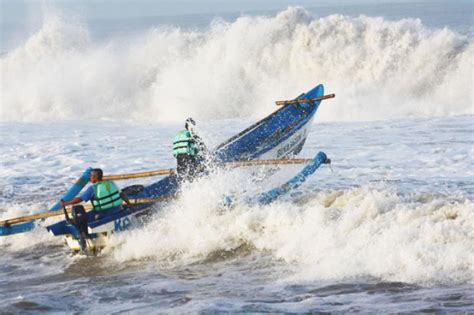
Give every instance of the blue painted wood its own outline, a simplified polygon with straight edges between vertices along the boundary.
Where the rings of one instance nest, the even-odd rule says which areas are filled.
[[[272,149],[296,133],[306,124],[311,121],[319,106],[320,101],[317,102],[289,105],[283,107],[218,146],[215,151],[216,160],[219,162],[225,162],[239,160],[250,160],[256,158]],[[175,175],[171,175],[163,178],[157,182],[145,187],[141,193],[129,196],[130,199],[139,198],[155,198],[171,196],[176,194],[178,190],[178,183]],[[144,210],[147,206],[131,209],[126,211],[117,213],[114,212],[100,220],[94,221],[90,221],[89,226],[96,227],[127,216],[131,214],[130,212],[137,213]],[[56,235],[68,234],[68,225],[64,220],[48,227],[49,231]],[[299,96],[297,99],[310,98],[318,97],[324,95],[324,86],[320,84],[306,93]]]
[[[215,157],[218,162],[224,162],[248,160],[255,159],[279,145],[297,132],[304,126],[311,121],[321,102],[317,102],[289,105],[283,107],[218,146],[215,150]],[[152,198],[167,197],[175,195],[178,189],[177,179],[175,175],[170,175],[153,184],[145,187],[144,191],[136,195],[130,196],[130,198]],[[324,95],[324,86],[319,84],[308,92],[299,96],[297,99],[312,98]],[[302,138],[301,146],[304,141]]]
[[[127,217],[128,216],[137,214],[146,210],[150,208],[153,203],[148,204],[143,204],[135,205],[132,207],[124,207],[126,208],[117,207],[113,208],[103,211],[101,219],[96,220],[94,217],[95,213],[89,212],[87,214],[88,227],[93,228]],[[68,223],[64,220],[55,223],[50,225],[45,228],[52,234],[56,236],[68,234],[71,234],[71,230],[76,231],[77,229],[72,225]]]
[[[239,160],[252,160],[271,150],[286,140],[297,132],[304,126],[311,121],[320,104],[320,100],[316,102],[288,105],[281,108],[218,146],[215,150],[215,157],[218,162],[227,162]],[[175,175],[170,175],[157,182],[145,187],[144,191],[136,195],[129,196],[131,199],[136,198],[154,198],[165,197],[175,195],[178,189],[178,183]],[[324,95],[324,86],[320,84],[296,99],[305,99],[318,97]]]
[[[297,188],[305,182],[306,178],[312,174],[318,169],[320,165],[327,161],[327,155],[323,152],[319,152],[311,162],[301,171],[299,173],[284,184],[267,192],[261,194],[255,199],[257,203],[262,204],[268,204],[274,201],[280,197]]]
[[[249,160],[254,159],[269,151],[292,136],[311,120],[319,107],[320,101],[315,102],[289,105],[283,107],[273,113],[245,130],[217,147],[215,154],[217,159],[224,162],[240,160]],[[305,99],[318,97],[324,95],[324,86],[320,84],[308,92],[298,97],[297,99]]]
[[[275,201],[280,197],[295,189],[305,182],[306,178],[312,174],[328,159],[324,152],[319,152],[309,164],[295,176],[284,184],[247,201],[249,203],[268,204]],[[93,213],[89,212],[88,214],[88,227],[93,228],[128,217],[128,216],[137,214],[149,208],[151,204],[137,205],[133,207],[123,209],[119,208],[113,208],[104,212],[102,218],[96,221],[93,217]],[[71,234],[79,237],[75,227],[63,220],[47,227],[47,230],[56,236],[68,234]],[[232,198],[227,197],[225,206],[231,206],[233,202]],[[127,226],[125,229],[133,228],[133,226]]]
[[[273,149],[292,136],[311,121],[321,102],[319,101],[300,104],[288,105],[281,108],[223,143],[217,147],[214,153],[218,162],[226,162],[240,160],[252,160]],[[146,187],[141,193],[129,196],[130,199],[139,198],[155,198],[171,196],[175,195],[178,189],[178,183],[175,175],[170,175]],[[0,226],[0,235],[7,235],[24,232],[32,229],[35,225],[34,221],[8,226]],[[90,172],[89,168],[78,181],[62,199],[69,200],[76,196],[87,183]],[[318,97],[324,95],[324,86],[320,84],[306,93],[299,96],[297,99],[306,99]],[[64,223],[54,226],[60,235]],[[60,205],[58,201],[50,210],[56,210],[60,209]],[[303,145],[305,139],[302,139],[301,146]],[[88,176],[84,181],[84,175]],[[121,214],[116,217],[122,217]]]
[[[90,171],[91,173],[92,168],[88,167],[79,178],[69,189],[61,198],[61,199],[53,205],[48,211],[53,211],[61,209],[60,201],[62,199],[69,200],[75,197],[89,181]],[[14,234],[23,233],[32,230],[36,226],[37,222],[43,220],[34,220],[26,222],[12,225],[0,225],[0,236],[4,236]]]

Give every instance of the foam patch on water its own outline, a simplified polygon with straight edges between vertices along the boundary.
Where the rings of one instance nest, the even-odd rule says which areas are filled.
[[[362,16],[355,18],[338,15],[316,18],[302,8],[289,8],[274,16],[243,16],[232,22],[216,19],[205,31],[191,31],[170,27],[152,29],[127,39],[113,39],[98,43],[91,40],[86,25],[56,13],[46,14],[43,26],[22,45],[8,52],[0,61],[2,74],[0,108],[2,121],[54,121],[75,119],[153,121],[181,120],[190,115],[201,119],[218,118],[259,117],[274,110],[274,101],[278,99],[291,99],[320,83],[324,83],[328,92],[337,94],[329,110],[321,109],[320,120],[367,120],[473,114],[473,63],[474,45],[471,40],[448,29],[435,30],[426,28],[418,19],[390,21],[379,18]]]
[[[52,237],[47,231],[45,227],[58,221],[63,218],[49,218],[43,221],[37,221],[37,224],[34,229],[25,233],[18,234],[0,237],[0,250],[7,252],[20,252],[26,250],[38,249],[37,247],[47,246],[51,246],[63,244],[64,240],[59,237]],[[18,215],[14,211],[15,215],[9,215],[7,218],[17,217]]]
[[[162,261],[170,261],[174,264],[180,262],[187,263],[204,258],[215,250],[231,250],[239,245],[241,241],[234,233],[240,233],[240,228],[231,225],[243,208],[237,208],[231,211],[224,206],[225,196],[243,193],[242,187],[249,187],[251,180],[240,173],[235,173],[234,177],[224,176],[216,176],[200,180],[183,188],[185,192],[177,200],[167,207],[150,223],[143,229],[126,233],[117,237],[119,248],[113,255],[120,261],[150,257],[155,257]]]
[[[284,235],[279,234],[281,219],[270,219],[269,224],[273,231],[260,240],[265,249],[269,241],[277,257],[300,264],[301,269],[295,278],[302,279],[341,279],[368,275],[388,281],[399,281],[412,283],[433,282],[472,282],[474,252],[471,245],[474,239],[473,231],[474,223],[472,201],[450,201],[445,197],[439,197],[428,201],[422,196],[402,197],[391,191],[381,191],[363,188],[341,192],[329,193],[321,193],[301,209],[295,219],[285,218]]]

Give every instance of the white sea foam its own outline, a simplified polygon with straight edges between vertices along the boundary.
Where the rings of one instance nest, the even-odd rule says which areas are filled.
[[[1,60],[2,74],[0,108],[2,121],[31,121],[83,119],[102,119],[152,121],[178,120],[190,115],[202,118],[259,117],[273,110],[275,100],[292,98],[320,83],[325,83],[327,91],[338,94],[328,109],[321,108],[319,119],[324,120],[364,120],[473,114],[473,63],[474,45],[471,40],[447,29],[436,30],[428,29],[416,18],[393,21],[363,16],[355,18],[338,15],[316,18],[301,8],[290,8],[272,17],[243,16],[232,23],[217,19],[204,31],[192,31],[169,27],[151,29],[132,38],[114,39],[99,43],[92,41],[85,26],[58,15],[47,15],[41,29],[20,46],[3,56]]]
[[[365,187],[345,190],[319,192],[301,204],[281,202],[266,206],[239,206],[230,211],[218,212],[216,190],[205,189],[202,184],[193,186],[167,213],[139,231],[128,233],[117,240],[114,257],[120,261],[152,257],[158,260],[177,264],[188,263],[205,258],[214,252],[231,251],[242,245],[250,245],[261,251],[269,251],[277,258],[295,265],[296,273],[290,277],[298,282],[309,280],[338,280],[368,276],[390,281],[401,281],[411,283],[474,283],[474,251],[472,245],[474,241],[474,207],[471,201],[456,202],[441,198],[434,198],[427,203],[422,196],[399,197],[396,192]]]
[[[0,246],[5,253],[18,252],[29,250],[42,246],[47,246],[63,244],[63,239],[59,238],[54,238],[49,234],[45,228],[48,225],[56,222],[62,218],[55,217],[57,218],[49,218],[44,221],[36,221],[37,223],[35,228],[27,233],[22,233],[6,237],[4,236],[0,237]],[[12,207],[6,214],[5,218],[17,217],[19,213],[24,213],[25,209],[26,208],[20,209]],[[28,209],[35,209],[34,206]],[[15,215],[10,215],[12,213]]]

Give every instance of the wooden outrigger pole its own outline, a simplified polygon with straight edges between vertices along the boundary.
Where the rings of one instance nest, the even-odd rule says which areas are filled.
[[[288,100],[282,101],[275,101],[276,105],[281,106],[289,105],[294,104],[301,104],[311,102],[319,101],[327,99],[334,98],[335,96],[335,94],[328,94],[330,95],[326,95],[318,97],[305,99]]]

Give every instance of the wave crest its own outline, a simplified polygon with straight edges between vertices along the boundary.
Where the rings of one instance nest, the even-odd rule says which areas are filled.
[[[171,27],[156,28],[127,39],[112,39],[105,43],[92,42],[83,24],[70,22],[58,16],[48,16],[41,29],[22,46],[10,52],[1,59],[2,76],[1,121],[32,121],[106,118],[115,120],[156,121],[180,120],[190,115],[203,119],[218,118],[259,117],[274,110],[274,100],[292,98],[320,82],[325,83],[327,91],[336,93],[337,97],[321,109],[319,120],[365,120],[473,114],[473,63],[474,43],[468,39],[447,29],[437,30],[427,29],[418,19],[405,19],[393,22],[378,18],[362,16],[355,18],[339,15],[315,18],[302,8],[289,8],[273,17],[243,16],[232,23],[217,19],[204,31],[188,31]]]

